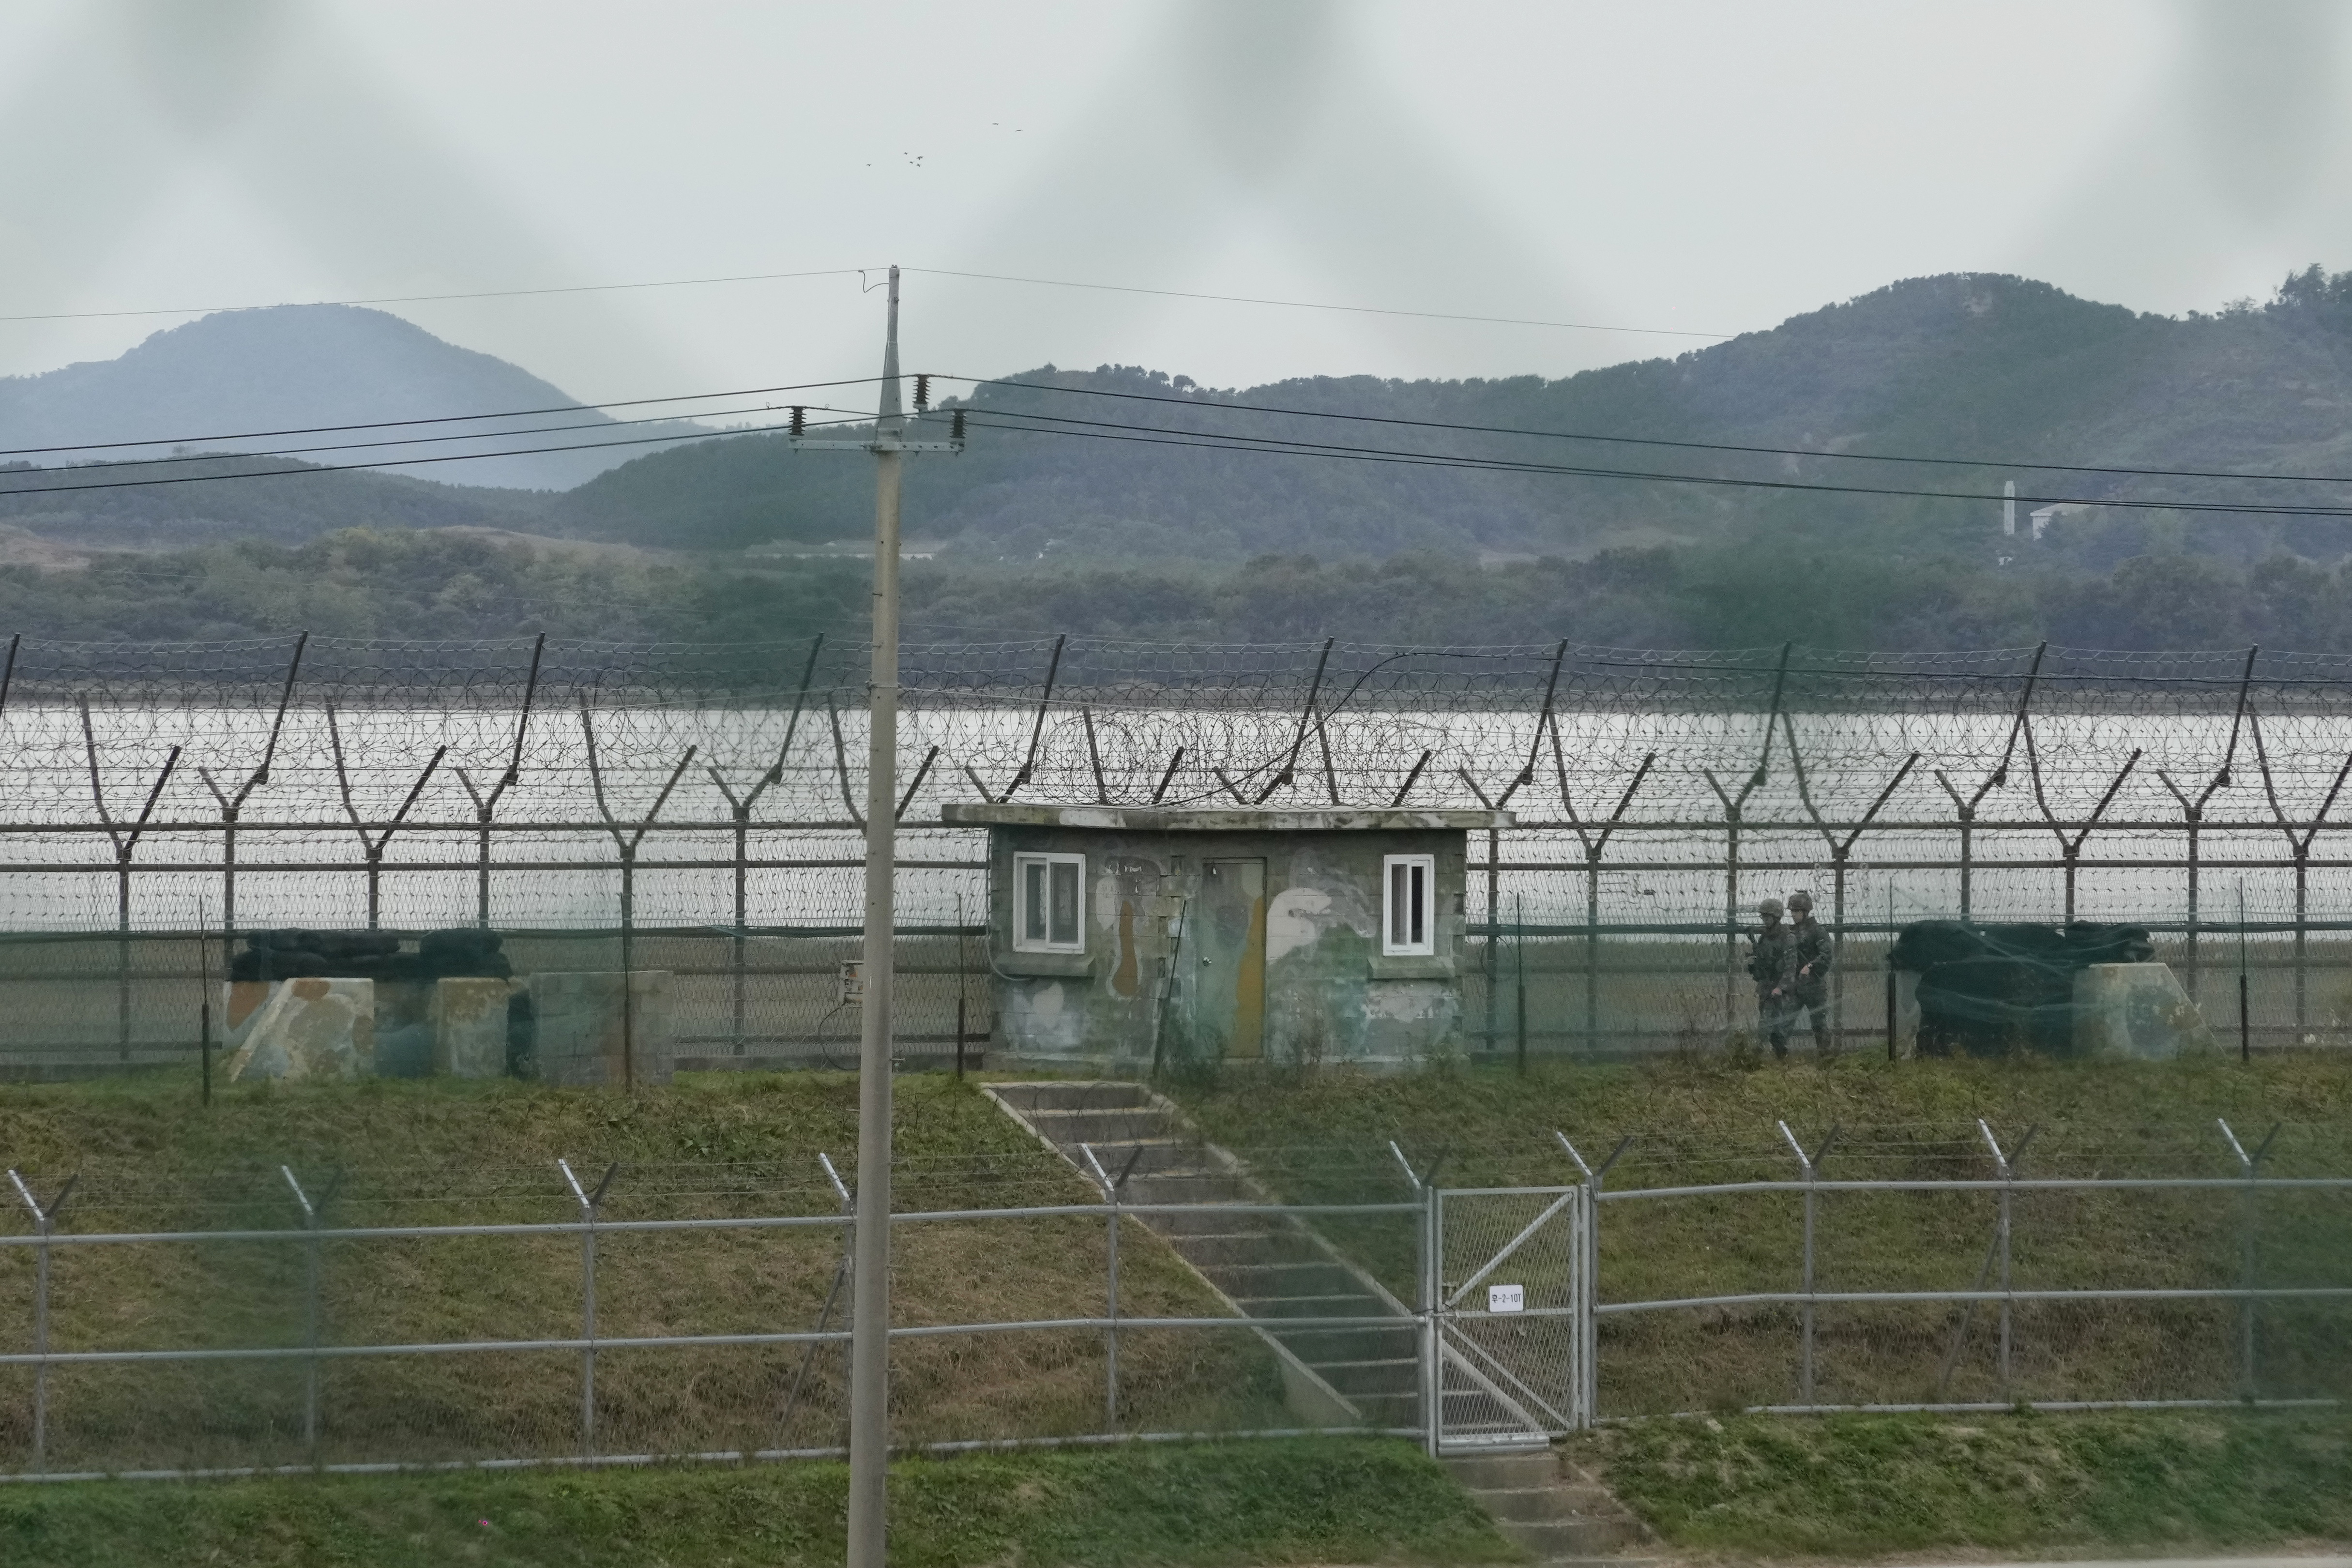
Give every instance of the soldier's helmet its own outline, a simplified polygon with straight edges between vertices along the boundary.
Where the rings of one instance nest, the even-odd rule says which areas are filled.
[[[1782,916],[1783,909],[1781,901],[1775,898],[1767,898],[1759,904],[1759,913],[1767,920],[1778,920]]]
[[[1814,905],[1809,891],[1799,890],[1790,895],[1788,900],[1788,910],[1797,913],[1809,913]]]

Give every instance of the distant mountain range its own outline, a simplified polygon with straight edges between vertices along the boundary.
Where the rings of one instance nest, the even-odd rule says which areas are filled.
[[[1956,275],[1907,280],[1711,348],[1568,376],[1445,382],[1316,377],[1229,392],[1140,368],[1040,369],[971,391],[969,451],[909,466],[908,535],[941,543],[940,562],[1231,562],[1275,552],[1353,559],[1425,550],[1495,561],[1691,543],[1847,549],[1913,561],[1949,555],[2105,571],[2123,559],[2175,550],[2248,563],[2285,550],[2331,563],[2352,547],[2344,521],[2239,512],[2122,508],[2115,502],[2352,506],[2352,478],[2313,484],[2284,476],[2352,476],[2352,279],[2311,270],[2265,305],[2176,320],[2087,301],[2014,276]],[[40,532],[298,539],[341,527],[480,526],[769,559],[866,536],[872,523],[869,467],[841,454],[797,453],[776,436],[708,438],[621,460],[638,448],[484,458],[412,470],[435,480],[342,473],[59,494],[77,475],[43,473],[40,494],[0,498],[0,521]],[[558,405],[562,393],[504,362],[448,345],[381,311],[288,306],[213,317],[152,338],[119,360],[0,383],[0,447]],[[2040,540],[2001,531],[1998,492],[2013,480],[2030,510],[2072,502]],[[1196,443],[1234,436],[1292,445],[1280,454]]]
[[[694,425],[622,426],[597,410],[527,416],[525,411],[565,408],[575,401],[555,386],[501,359],[453,345],[391,313],[348,306],[319,304],[221,312],[153,335],[114,360],[71,364],[46,374],[0,379],[0,448],[14,453],[128,441],[153,443],[131,449],[29,454],[45,464],[160,455],[174,447],[242,453],[340,445],[346,450],[309,454],[311,461],[331,464],[394,458],[430,459],[393,469],[446,484],[562,490],[647,450],[644,437],[702,433]],[[385,424],[395,421],[437,421],[410,427],[229,440],[240,433]],[[623,447],[486,456],[520,447],[576,446],[601,441],[631,441]],[[404,437],[419,444],[396,447],[354,446]],[[449,416],[509,416],[452,422]]]

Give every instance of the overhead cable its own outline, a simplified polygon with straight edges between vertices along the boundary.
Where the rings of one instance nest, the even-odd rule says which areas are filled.
[[[560,452],[727,439],[748,435],[786,433],[788,425],[765,425],[711,431],[694,437],[659,436],[609,442],[583,442],[418,458],[387,458],[343,464],[299,464],[286,468],[211,474],[187,474],[153,479],[101,480],[86,483],[10,485],[5,481],[40,475],[71,475],[77,469],[0,469],[0,498],[259,479],[325,473],[365,471]],[[870,414],[850,418],[807,422],[810,428],[872,423]],[[214,461],[257,461],[259,454],[213,454]]]
[[[2352,477],[2065,464],[2019,460],[1859,452],[1686,440],[1482,425],[1249,404],[1209,402],[1195,398],[1073,387],[1005,378],[982,378],[940,374],[938,378],[981,386],[994,386],[1177,405],[1205,412],[1228,411],[1483,434],[1780,457],[2150,478],[2182,478],[2322,483],[2352,485]]]
[[[0,449],[0,458],[37,456],[137,447],[184,446],[207,441],[251,440],[510,418],[534,417],[558,414],[723,399],[872,384],[880,378],[868,376],[800,384],[790,384],[726,391],[598,402],[578,402],[532,408],[471,414],[436,416],[304,427],[170,437],[152,437],[102,442]]]
[[[1165,427],[971,410],[970,422],[977,427],[1200,448],[1466,470],[1820,493],[1985,502],[2010,499],[1983,492],[1942,491],[1893,487],[1833,485],[1790,479],[1748,479],[1546,463],[1522,459],[1486,459],[1408,450],[1170,430]],[[2021,494],[2013,499],[2038,503],[2137,510],[2287,516],[2352,517],[2352,507],[2110,499]],[[1015,419],[1051,420],[1048,426],[1015,424]]]

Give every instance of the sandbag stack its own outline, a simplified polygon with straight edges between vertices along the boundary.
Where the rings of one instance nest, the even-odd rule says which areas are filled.
[[[328,931],[296,928],[266,930],[247,934],[243,949],[231,959],[229,979],[241,982],[320,977],[371,979],[381,982],[427,982],[443,978],[508,979],[513,972],[498,932],[476,927],[444,928],[421,933],[414,952],[406,950],[406,939],[394,932]]]
[[[2075,978],[2093,965],[2138,964],[2150,961],[2155,952],[2146,927],[2076,921],[2061,928],[2021,923],[1972,923],[1951,920],[1927,920],[1903,928],[1889,958],[1892,969],[1917,975],[1918,1055],[2002,1056],[2021,1049],[2055,1056],[2077,1055]]]

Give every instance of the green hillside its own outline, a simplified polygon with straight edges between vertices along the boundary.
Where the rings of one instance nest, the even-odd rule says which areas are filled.
[[[1896,649],[2032,644],[2146,648],[2352,648],[2352,520],[2091,504],[2063,510],[2037,541],[2027,514],[2049,501],[2352,505],[2352,482],[2299,483],[2282,476],[2352,474],[2352,275],[2293,277],[2269,303],[2174,320],[2085,301],[2015,277],[1957,276],[1909,280],[1680,358],[1628,363],[1567,378],[1441,382],[1323,377],[1224,392],[1142,368],[1044,369],[969,389],[969,451],[908,465],[906,537],[929,546],[906,576],[909,635],[941,637],[1065,633],[1210,640],[1334,636],[1372,641],[1732,647],[1781,642]],[[301,472],[282,459],[216,458],[236,479],[95,489],[85,468],[0,471],[0,630],[37,636],[176,639],[307,629],[344,635],[506,636],[524,631],[704,639],[858,634],[866,599],[854,547],[871,530],[871,467],[848,452],[796,452],[780,437],[699,440],[634,459],[560,494],[466,487],[391,473]],[[1357,458],[1388,453],[1538,462],[1611,473],[1520,473]],[[1375,449],[1349,458],[1182,444],[1234,436]],[[2014,536],[1993,500],[1820,490],[1809,485],[1992,496],[2012,480],[2022,496]],[[2000,456],[2007,467],[1727,451],[1743,445],[1890,458]],[[2036,470],[2033,462],[2278,476],[2260,479]],[[519,533],[652,552],[516,548]],[[1627,475],[1674,473],[1723,484],[1673,483]]]
[[[1613,544],[1752,538],[1832,538],[1895,557],[1944,548],[1991,563],[2003,552],[2098,570],[2168,545],[2250,563],[2282,548],[2333,560],[2350,539],[2342,522],[2120,511],[2063,515],[2042,544],[2000,542],[1997,505],[1677,484],[1634,479],[1486,472],[1161,445],[1170,435],[1220,433],[1424,453],[1738,479],[1992,492],[2011,479],[2028,498],[2352,501],[2352,483],[2319,487],[1763,456],[1636,446],[1622,438],[1791,447],[1864,455],[1931,454],[2099,466],[2352,474],[2352,285],[2313,273],[2291,279],[2269,305],[2176,320],[2082,300],[2030,279],[1967,274],[1909,280],[1680,358],[1622,364],[1567,378],[1448,382],[1315,378],[1223,393],[1136,367],[1034,371],[980,388],[967,400],[978,427],[963,458],[914,464],[907,489],[910,536],[948,542],[950,558],[1010,563],[1064,558],[1232,561],[1270,552],[1373,557],[1411,551],[1573,555]],[[553,502],[557,523],[583,534],[699,550],[857,537],[869,526],[866,477],[836,454],[796,454],[778,437],[673,449],[614,469]],[[1569,441],[1233,412],[1234,405],[1596,437]]]

